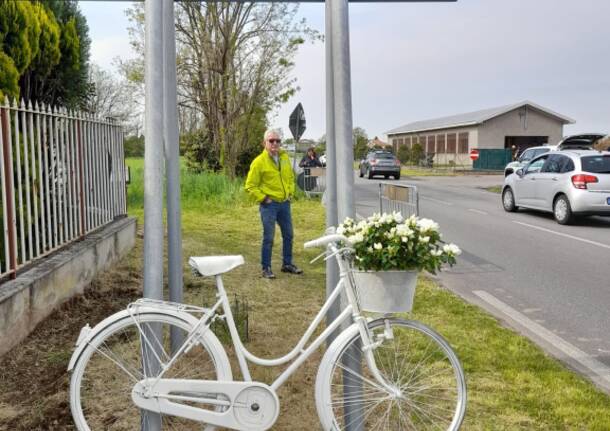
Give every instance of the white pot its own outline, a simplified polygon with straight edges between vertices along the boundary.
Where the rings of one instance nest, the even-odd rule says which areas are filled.
[[[362,310],[371,312],[388,313],[406,312],[411,311],[414,297],[417,279],[418,271],[364,271],[354,270],[353,273],[360,304]]]

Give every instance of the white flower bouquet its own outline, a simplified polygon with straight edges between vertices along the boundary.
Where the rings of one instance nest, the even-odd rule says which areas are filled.
[[[405,219],[399,213],[385,214],[375,214],[358,222],[348,218],[337,228],[337,232],[347,237],[355,249],[354,264],[357,269],[367,271],[415,271],[426,270],[431,273],[435,273],[444,264],[454,265],[456,261],[456,256],[462,252],[456,244],[448,244],[442,243],[438,224],[432,220],[413,216]]]

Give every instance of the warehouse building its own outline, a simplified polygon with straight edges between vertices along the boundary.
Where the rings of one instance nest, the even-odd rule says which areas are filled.
[[[433,156],[435,165],[454,164],[464,166],[473,166],[468,153],[473,149],[478,149],[482,158],[474,166],[484,169],[496,169],[510,159],[513,150],[521,151],[532,146],[559,142],[563,136],[563,125],[575,123],[572,119],[529,101],[525,101],[520,103],[435,119],[413,122],[386,132],[389,144],[397,151],[400,146],[405,145],[410,148],[418,143],[426,153]]]

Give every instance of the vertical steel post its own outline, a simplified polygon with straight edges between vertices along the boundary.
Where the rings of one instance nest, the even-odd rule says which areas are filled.
[[[164,110],[164,143],[167,179],[166,185],[167,203],[168,243],[168,267],[169,301],[183,303],[182,250],[181,227],[180,182],[179,137],[177,117],[177,91],[175,34],[174,15],[174,0],[163,0],[163,18],[164,60],[163,64],[164,82],[163,106]],[[172,352],[178,350],[183,341],[181,333],[178,328],[172,328],[171,341]]]
[[[3,158],[5,178],[6,215],[9,219],[8,228],[8,256],[6,256],[8,263],[8,270],[11,271],[11,280],[16,278],[17,257],[16,242],[16,219],[13,193],[14,189],[13,178],[14,178],[12,162],[12,151],[10,141],[10,135],[9,122],[10,124],[8,102],[6,102],[6,108],[0,108],[0,120],[2,123],[2,134]]]
[[[145,4],[145,158],[144,181],[144,297],[148,298],[159,299],[163,298],[163,149],[163,2],[156,0],[148,0]],[[142,422],[142,428],[148,431],[161,430],[161,418],[159,414],[143,413]],[[153,373],[158,364],[144,364],[145,369],[152,369]],[[153,357],[154,355],[143,354],[143,357]]]
[[[86,232],[85,221],[85,213],[86,209],[85,200],[85,184],[83,148],[82,130],[81,128],[82,120],[79,118],[76,122],[77,143],[78,159],[79,188],[78,192],[79,194],[80,216],[80,224],[79,235],[81,240],[83,240]]]
[[[332,22],[331,26],[333,71],[336,156],[337,212],[339,223],[347,217],[355,218],[355,211],[353,195],[354,182],[353,159],[351,87],[348,2],[348,0],[330,0]],[[351,402],[344,405],[344,420],[348,431],[363,430],[363,414],[362,405]],[[344,371],[343,378],[345,384],[344,399],[355,400],[361,398],[362,382],[351,373]],[[351,347],[344,361],[344,366],[354,371],[356,376],[361,374],[361,350],[359,344]]]
[[[334,91],[333,68],[333,54],[332,49],[333,43],[333,39],[331,35],[332,29],[332,12],[329,0],[327,0],[325,6],[325,39],[326,61],[326,152],[327,159],[326,168],[326,190],[325,194],[326,222],[326,227],[337,226],[338,222],[337,211],[337,190],[336,167],[337,164],[335,142]],[[334,259],[330,259],[326,261],[326,297],[330,296],[336,285],[339,279],[338,268]],[[327,326],[339,315],[340,309],[339,299],[327,312]],[[337,335],[339,330],[336,330],[327,341],[329,346]]]

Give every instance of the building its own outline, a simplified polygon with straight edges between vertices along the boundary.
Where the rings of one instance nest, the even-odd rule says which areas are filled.
[[[373,139],[368,141],[367,146],[370,149],[382,148],[384,149],[387,147],[392,147],[391,145],[386,142],[382,141],[376,136]]]
[[[413,122],[386,132],[389,142],[396,150],[403,145],[410,147],[419,143],[425,152],[433,154],[435,164],[473,165],[468,153],[473,149],[486,150],[506,150],[499,153],[507,153],[515,149],[522,151],[526,148],[547,143],[557,143],[563,138],[563,125],[574,123],[574,120],[529,101],[525,101],[520,103],[429,120]]]

